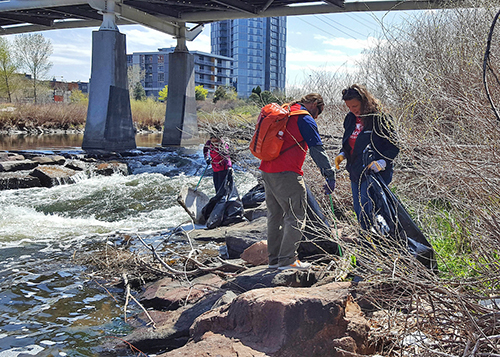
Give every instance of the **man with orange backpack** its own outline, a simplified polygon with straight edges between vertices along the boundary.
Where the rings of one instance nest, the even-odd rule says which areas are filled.
[[[304,270],[310,268],[311,264],[299,261],[297,257],[297,250],[305,223],[307,203],[307,196],[302,167],[304,163],[308,149],[313,160],[327,181],[324,186],[325,194],[332,194],[335,187],[335,173],[324,150],[315,120],[324,109],[324,101],[320,94],[311,93],[290,104],[289,110],[291,114],[286,123],[285,131],[279,131],[283,144],[279,156],[269,161],[262,160],[259,168],[262,172],[262,177],[265,187],[266,201],[268,212],[267,216],[269,268],[277,268],[281,270],[292,269]],[[307,111],[300,114],[293,114],[299,110]]]

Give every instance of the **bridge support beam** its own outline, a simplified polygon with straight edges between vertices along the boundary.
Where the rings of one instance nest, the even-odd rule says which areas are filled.
[[[186,27],[182,24],[177,39],[177,45],[174,52],[169,55],[169,66],[168,89],[167,105],[163,133],[162,146],[186,146],[199,144],[197,116],[196,109],[194,71],[194,55],[189,52],[186,46]]]
[[[126,46],[125,35],[120,33],[114,22],[115,15],[113,9],[114,1],[109,1],[110,7],[104,14],[103,23],[99,30],[92,33],[92,64],[89,94],[89,102],[86,123],[82,147],[85,150],[125,151],[136,148],[135,135],[132,119],[127,79]]]

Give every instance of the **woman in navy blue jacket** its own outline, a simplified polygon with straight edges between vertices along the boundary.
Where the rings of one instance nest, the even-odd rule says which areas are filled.
[[[387,185],[391,182],[393,173],[393,161],[399,152],[396,141],[392,118],[382,112],[378,100],[362,85],[354,84],[342,91],[342,98],[350,111],[346,116],[344,122],[344,131],[341,150],[335,159],[336,168],[340,169],[339,165],[343,160],[347,159],[346,169],[350,176],[354,209],[362,229],[368,229],[370,225],[369,213],[372,208],[372,203],[368,196],[365,175],[367,169],[379,173]],[[363,154],[370,150],[372,155]]]

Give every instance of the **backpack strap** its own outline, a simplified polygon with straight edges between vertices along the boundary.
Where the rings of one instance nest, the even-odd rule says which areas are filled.
[[[292,110],[289,114],[289,118],[290,116],[299,115],[310,115],[310,114],[307,110],[303,110],[302,109],[293,111]]]
[[[289,118],[290,116],[299,115],[310,115],[310,113],[306,110],[301,110],[303,109],[299,110],[291,111],[289,114]],[[304,140],[298,142],[292,134],[286,129],[286,130],[294,140],[297,146],[298,145],[304,152],[305,150],[301,144],[306,141]],[[295,146],[296,145],[292,145],[287,148],[280,151],[280,155],[285,152],[289,150]]]

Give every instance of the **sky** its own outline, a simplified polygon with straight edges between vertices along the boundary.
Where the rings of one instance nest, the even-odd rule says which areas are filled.
[[[312,71],[324,71],[353,70],[355,61],[362,55],[362,51],[374,45],[381,32],[382,26],[387,26],[404,17],[411,16],[410,12],[395,11],[388,13],[384,12],[364,13],[357,12],[299,16],[288,16],[287,21],[287,86],[301,85]],[[53,65],[48,74],[48,78],[54,78],[59,81],[76,81],[89,82],[91,67],[91,52],[92,32],[99,28],[84,28],[79,29],[52,30],[41,32],[45,37],[51,40],[53,48],[53,53],[50,59]],[[119,27],[120,32],[126,35],[127,53],[156,51],[160,48],[175,46],[177,41],[171,36],[140,25],[124,25]],[[210,53],[210,25],[206,25],[202,33],[193,41],[187,43],[188,49],[206,52]],[[14,34],[6,37],[13,41]]]

